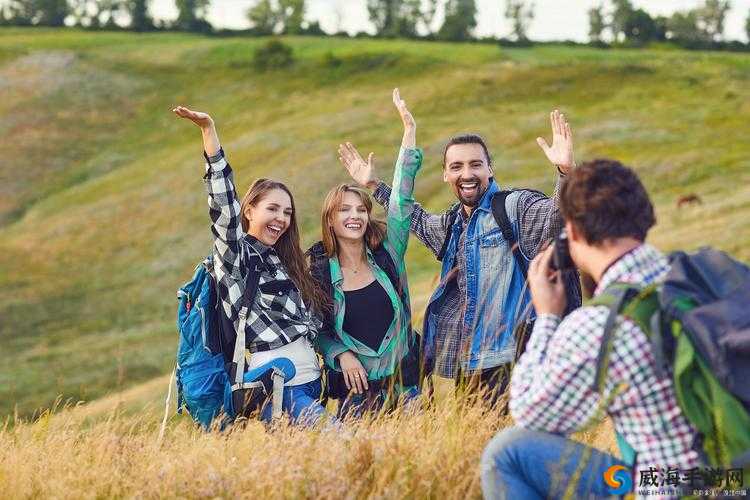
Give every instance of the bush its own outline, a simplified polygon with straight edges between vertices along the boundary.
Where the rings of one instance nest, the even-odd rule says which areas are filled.
[[[294,61],[293,50],[291,47],[278,40],[271,40],[256,49],[254,55],[254,64],[257,69],[261,70],[286,68],[292,65]]]

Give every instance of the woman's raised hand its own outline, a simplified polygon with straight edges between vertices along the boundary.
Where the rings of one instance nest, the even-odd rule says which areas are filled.
[[[395,88],[393,91],[393,101],[401,117],[404,127],[404,134],[402,142],[402,147],[407,147],[412,148],[416,146],[416,123],[411,113],[408,109],[405,102],[400,95],[399,89]]]
[[[183,106],[176,106],[172,111],[179,117],[190,120],[200,128],[203,138],[204,151],[210,156],[214,156],[219,152],[221,148],[214,122],[210,115],[204,112],[194,111]]]
[[[173,112],[178,116],[190,120],[202,129],[212,126],[214,123],[212,118],[206,112],[194,111],[183,106],[178,106],[173,109]]]
[[[350,142],[344,144],[340,144],[338,150],[339,160],[347,170],[354,181],[361,186],[372,189],[376,188],[379,181],[374,175],[373,152],[369,154],[366,162],[358,151]]]

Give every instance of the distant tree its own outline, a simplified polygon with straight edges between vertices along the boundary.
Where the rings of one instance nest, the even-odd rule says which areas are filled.
[[[713,41],[721,39],[724,33],[724,26],[726,15],[731,8],[731,4],[729,0],[706,0],[705,5],[697,9],[698,23],[699,28],[704,32],[705,37]]]
[[[131,18],[130,29],[137,31],[146,31],[154,29],[153,19],[149,16],[148,8],[149,0],[128,0],[127,9]]]
[[[94,2],[97,7],[96,19],[97,21],[96,26],[101,26],[107,28],[114,28],[118,26],[116,20],[118,15],[126,11],[126,0],[98,0]]]
[[[259,0],[256,4],[250,7],[247,12],[247,17],[251,26],[257,34],[266,35],[273,34],[278,21],[276,13],[270,0]]]
[[[31,0],[10,0],[7,4],[7,14],[8,24],[20,26],[28,26],[34,23],[36,15],[36,8]]]
[[[276,33],[295,34],[303,33],[304,29],[305,0],[259,0],[247,10],[247,16],[252,28],[259,34],[268,35]]]
[[[698,27],[698,15],[694,9],[689,11],[680,11],[674,12],[668,20],[667,25],[669,38],[679,42],[688,43],[702,42],[706,41],[704,35]]]
[[[437,0],[428,0],[426,9],[422,9],[423,0],[367,0],[368,15],[376,30],[376,36],[387,37],[406,37],[413,38],[419,36],[419,27],[423,26],[426,32],[431,32],[431,26],[437,6]]]
[[[534,17],[534,5],[532,4],[527,6],[525,0],[506,0],[505,18],[512,22],[513,34],[517,41],[528,41],[527,32],[530,24]]]
[[[65,19],[70,13],[70,9],[67,0],[33,0],[31,3],[35,5],[36,15],[35,24],[45,26],[63,26]]]
[[[589,22],[589,37],[590,41],[596,43],[601,42],[603,33],[606,27],[606,23],[603,10],[605,9],[600,4],[598,7],[594,7],[588,10]]]
[[[178,17],[176,21],[176,28],[189,31],[211,31],[211,26],[205,18],[211,0],[175,0],[178,11]]]
[[[610,27],[614,41],[619,41],[626,37],[626,25],[634,10],[630,0],[612,0],[614,8],[611,18]]]
[[[397,36],[399,28],[399,14],[403,0],[367,0],[367,8],[370,20],[373,24],[375,28],[377,36]]]
[[[421,12],[421,21],[424,28],[426,34],[429,35],[433,34],[433,24],[437,10],[439,0],[425,0],[425,8]]]
[[[748,45],[750,45],[750,12],[749,12],[745,23],[745,27],[746,35],[748,39]]]
[[[438,38],[447,40],[458,41],[464,41],[471,38],[473,29],[477,26],[476,15],[477,11],[475,1],[473,0],[449,0],[445,6],[445,18],[442,26],[437,34]]]
[[[9,0],[3,4],[2,17],[6,24],[19,25],[63,26],[66,18],[71,12],[70,6],[66,0]]]
[[[422,4],[421,0],[402,0],[400,7],[396,14],[396,35],[411,38],[415,38],[419,36],[418,27],[423,21],[423,17]]]
[[[642,9],[638,9],[631,12],[627,18],[624,27],[626,40],[639,44],[643,44],[657,39],[658,33],[658,29],[656,23],[647,12]]]
[[[283,33],[290,34],[298,34],[303,31],[303,27],[305,12],[305,0],[279,0],[279,5],[280,19],[283,25]]]

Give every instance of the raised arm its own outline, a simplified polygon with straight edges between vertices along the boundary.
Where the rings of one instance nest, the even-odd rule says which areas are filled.
[[[537,138],[537,142],[547,158],[557,169],[559,174],[552,198],[540,193],[528,190],[519,197],[518,210],[520,225],[520,245],[523,252],[529,259],[533,258],[545,242],[557,235],[562,228],[563,223],[559,209],[559,195],[562,178],[570,172],[575,166],[573,151],[573,139],[571,129],[563,114],[556,110],[550,114],[550,118],[553,136],[553,141],[551,146],[541,137]]]
[[[400,96],[398,89],[394,89],[393,99],[404,124],[404,134],[394,174],[394,186],[400,186],[394,193],[391,188],[376,177],[372,153],[368,154],[367,162],[349,142],[339,146],[339,158],[353,180],[361,186],[372,190],[374,198],[386,211],[389,217],[389,238],[398,243],[399,251],[405,252],[408,235],[403,231],[404,225],[395,221],[409,219],[411,232],[437,256],[440,251],[447,234],[448,218],[447,214],[437,215],[428,213],[413,198],[414,177],[421,165],[422,153],[416,149],[416,124]],[[392,216],[394,224],[390,222]]]
[[[243,281],[240,269],[240,241],[243,236],[240,219],[240,205],[237,199],[231,168],[224,157],[213,120],[207,113],[199,112],[180,106],[172,110],[175,114],[194,123],[200,128],[203,139],[204,153],[206,160],[206,168],[204,179],[208,194],[209,213],[211,221],[211,228],[214,238],[213,250],[214,258],[214,268],[218,282],[225,286],[228,293],[241,293],[240,289],[234,285]]]

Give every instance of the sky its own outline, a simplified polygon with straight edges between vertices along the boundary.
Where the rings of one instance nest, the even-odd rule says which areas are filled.
[[[533,40],[565,40],[588,41],[588,9],[606,2],[602,0],[535,0],[535,17],[529,29],[529,37]],[[307,20],[312,21],[318,20],[325,31],[332,32],[343,30],[353,34],[360,31],[374,31],[368,20],[366,0],[307,0]],[[503,18],[505,0],[476,0],[478,10],[476,36],[509,36],[511,24]],[[249,26],[245,13],[256,0],[212,0],[208,20],[217,28],[245,28]],[[732,7],[725,24],[726,39],[748,41],[745,31],[745,21],[750,13],[750,0],[731,0]],[[668,15],[677,10],[687,10],[703,4],[704,0],[632,0],[634,5],[647,11],[652,15]],[[173,0],[151,0],[151,11],[155,18],[174,19],[177,13]]]

